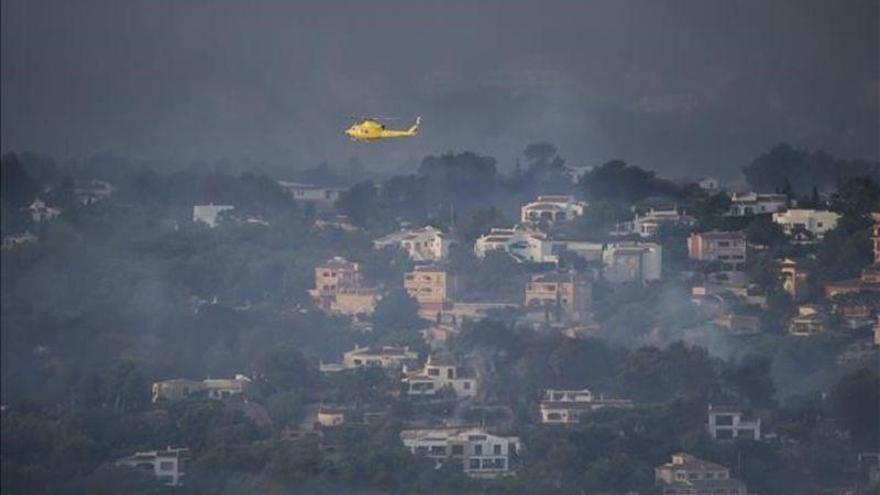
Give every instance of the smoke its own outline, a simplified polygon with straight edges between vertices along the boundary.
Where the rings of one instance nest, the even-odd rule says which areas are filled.
[[[2,4],[2,148],[35,149],[68,159],[108,150],[158,165],[220,159],[266,161],[276,167],[303,168],[325,161],[339,165],[355,155],[374,171],[399,169],[428,154],[465,148],[492,155],[506,168],[530,141],[551,140],[570,161],[591,166],[616,157],[668,174],[708,174],[731,177],[755,152],[779,141],[850,157],[877,158],[877,2],[836,3],[795,1],[742,3],[712,2],[620,2],[560,3],[551,8],[525,2],[418,4],[396,0],[302,4],[264,0],[243,6],[236,2],[111,2],[104,0],[44,3],[9,0]],[[406,125],[418,114],[425,119],[420,137],[370,145],[351,143],[341,133],[353,117],[366,115],[399,116],[389,125]]]

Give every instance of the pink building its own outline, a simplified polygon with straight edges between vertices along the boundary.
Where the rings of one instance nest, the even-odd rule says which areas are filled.
[[[721,262],[723,269],[729,271],[742,269],[746,259],[747,242],[743,232],[728,232],[710,231],[712,232],[694,233],[688,238],[688,251],[690,259],[708,262]]]

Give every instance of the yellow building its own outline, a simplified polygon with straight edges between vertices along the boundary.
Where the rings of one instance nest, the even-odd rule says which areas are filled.
[[[808,274],[796,261],[789,258],[785,258],[780,261],[780,273],[782,277],[783,289],[796,300],[805,292],[807,285],[806,285]]]
[[[310,293],[316,306],[326,311],[350,315],[372,313],[379,298],[379,292],[375,289],[362,286],[362,274],[358,263],[351,262],[340,257],[335,257],[315,268],[315,288]]]
[[[525,288],[524,306],[528,308],[542,308],[556,312],[558,318],[564,318],[570,321],[582,321],[588,317],[591,304],[591,285],[587,278],[581,275],[573,273],[552,273],[540,275],[532,275]]]
[[[873,250],[874,254],[874,262],[880,265],[880,213],[872,213],[872,218],[874,223],[872,229]]]
[[[404,281],[404,287],[408,294],[418,301],[420,312],[435,313],[444,309],[446,303],[451,302],[457,289],[457,278],[452,274],[447,273],[444,268],[436,266],[418,266],[413,271],[406,273]]]

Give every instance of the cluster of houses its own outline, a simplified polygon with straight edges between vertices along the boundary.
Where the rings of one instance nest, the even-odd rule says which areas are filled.
[[[416,401],[469,403],[484,400],[480,371],[465,359],[448,355],[446,342],[459,331],[463,320],[481,318],[495,310],[518,309],[525,324],[556,325],[574,336],[593,328],[593,286],[600,279],[609,284],[649,284],[663,277],[663,250],[654,240],[662,228],[677,227],[692,230],[697,220],[673,204],[634,211],[633,220],[615,225],[606,242],[554,238],[554,229],[583,215],[590,205],[566,195],[541,195],[520,208],[520,223],[512,228],[493,228],[475,240],[472,251],[478,259],[501,253],[515,261],[534,265],[535,270],[521,280],[521,299],[471,299],[463,283],[467,274],[454,273],[446,265],[455,236],[431,226],[406,228],[374,240],[374,249],[397,248],[408,254],[415,266],[403,278],[402,287],[418,304],[419,315],[433,324],[422,333],[432,352],[423,360],[417,352],[402,346],[358,347],[343,354],[340,363],[320,363],[322,373],[341,373],[367,367],[379,368],[399,379],[399,394]],[[692,300],[710,315],[715,326],[733,333],[759,333],[761,311],[767,307],[766,295],[755,293],[743,271],[752,249],[743,231],[692,232],[686,240],[687,257],[707,275],[692,287]],[[864,268],[857,278],[824,284],[821,302],[800,303],[809,296],[809,260],[788,258],[777,261],[783,289],[799,304],[787,327],[791,336],[806,337],[821,334],[840,324],[853,329],[873,324],[875,345],[880,345],[880,214],[875,214],[873,227],[874,263]],[[485,479],[512,473],[525,447],[518,437],[449,417],[443,424],[408,428],[399,433],[402,444],[415,455],[426,456],[439,466],[451,461],[460,463],[466,475]],[[315,267],[311,301],[322,311],[356,317],[372,314],[383,296],[384,288],[370,285],[359,263],[335,256]],[[784,194],[732,194],[727,217],[767,215],[795,245],[815,243],[836,227],[841,215],[830,211],[792,207]],[[731,477],[729,468],[682,453],[654,469],[657,488],[662,494],[747,494],[745,483]],[[241,411],[260,425],[272,424],[267,411],[251,397],[253,381],[242,374],[230,379],[171,379],[152,384],[152,401],[176,401],[199,395],[224,402],[227,408]],[[595,395],[588,389],[566,390],[547,389],[537,404],[536,421],[552,429],[580,423],[585,416],[600,410],[634,408],[632,400]],[[741,408],[709,404],[705,429],[714,441],[762,440],[761,420],[751,418]],[[350,423],[355,416],[367,423],[382,412],[355,411],[351,406],[319,404],[298,427],[284,428],[282,436],[289,439],[323,438],[323,431]],[[137,453],[116,462],[152,473],[169,486],[181,485],[187,448],[171,448]],[[280,181],[281,188],[295,200],[311,204],[319,211],[330,211],[345,189]],[[233,205],[193,205],[192,222],[214,228],[236,213]],[[112,185],[94,180],[77,188],[77,198],[86,206],[112,195]],[[24,209],[34,223],[52,221],[62,213],[38,198]],[[38,240],[29,232],[3,238],[3,250]],[[558,269],[569,256],[585,261],[586,270]],[[699,183],[709,191],[720,190],[716,180]],[[236,219],[245,222],[262,222],[255,218]]]

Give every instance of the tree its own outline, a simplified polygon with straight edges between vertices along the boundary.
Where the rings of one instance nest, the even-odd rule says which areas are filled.
[[[286,391],[294,391],[306,389],[313,381],[315,372],[313,363],[309,362],[298,348],[290,343],[266,352],[260,359],[257,366],[259,377],[268,390],[274,393]]]
[[[677,196],[680,191],[676,185],[666,180],[657,178],[654,173],[626,163],[620,160],[615,160],[604,164],[585,174],[580,181],[580,185],[589,198],[623,201],[632,203],[653,196]]]
[[[512,226],[512,222],[499,210],[493,206],[493,207],[478,209],[474,211],[462,221],[459,221],[456,230],[463,243],[467,245],[472,244],[475,239],[489,232],[491,228],[506,228]]]
[[[39,184],[33,179],[15,153],[8,153],[0,157],[0,198],[2,198],[3,203],[15,208],[24,206],[33,200],[39,189]]]
[[[767,215],[762,215],[754,218],[748,225],[745,230],[746,237],[750,244],[765,246],[778,246],[786,242],[786,236],[781,227],[776,223]]]
[[[372,319],[374,326],[374,332],[378,337],[402,334],[410,335],[414,339],[420,339],[418,332],[427,323],[418,316],[418,302],[401,288],[394,288],[377,303]]]
[[[876,370],[864,368],[845,375],[832,387],[831,395],[834,411],[851,433],[854,442],[862,448],[872,449],[876,447],[880,441],[880,424],[877,420],[880,415],[880,378]]]
[[[376,208],[377,190],[373,182],[368,180],[354,185],[349,190],[342,193],[337,204],[340,210],[357,225],[367,227],[370,219]]]
[[[755,190],[765,192],[787,189],[795,194],[806,194],[814,187],[824,190],[836,187],[841,181],[849,177],[860,176],[871,176],[875,181],[880,180],[880,163],[861,160],[850,161],[837,159],[822,151],[809,152],[805,150],[797,149],[786,143],[779,143],[768,152],[754,160],[743,168],[743,173],[749,186]],[[790,186],[786,188],[786,181]]]
[[[772,364],[772,360],[765,356],[755,355],[747,355],[736,363],[731,363],[723,373],[723,377],[730,385],[736,393],[739,399],[747,405],[755,407],[773,407],[773,399],[775,392],[775,387],[770,373]]]

